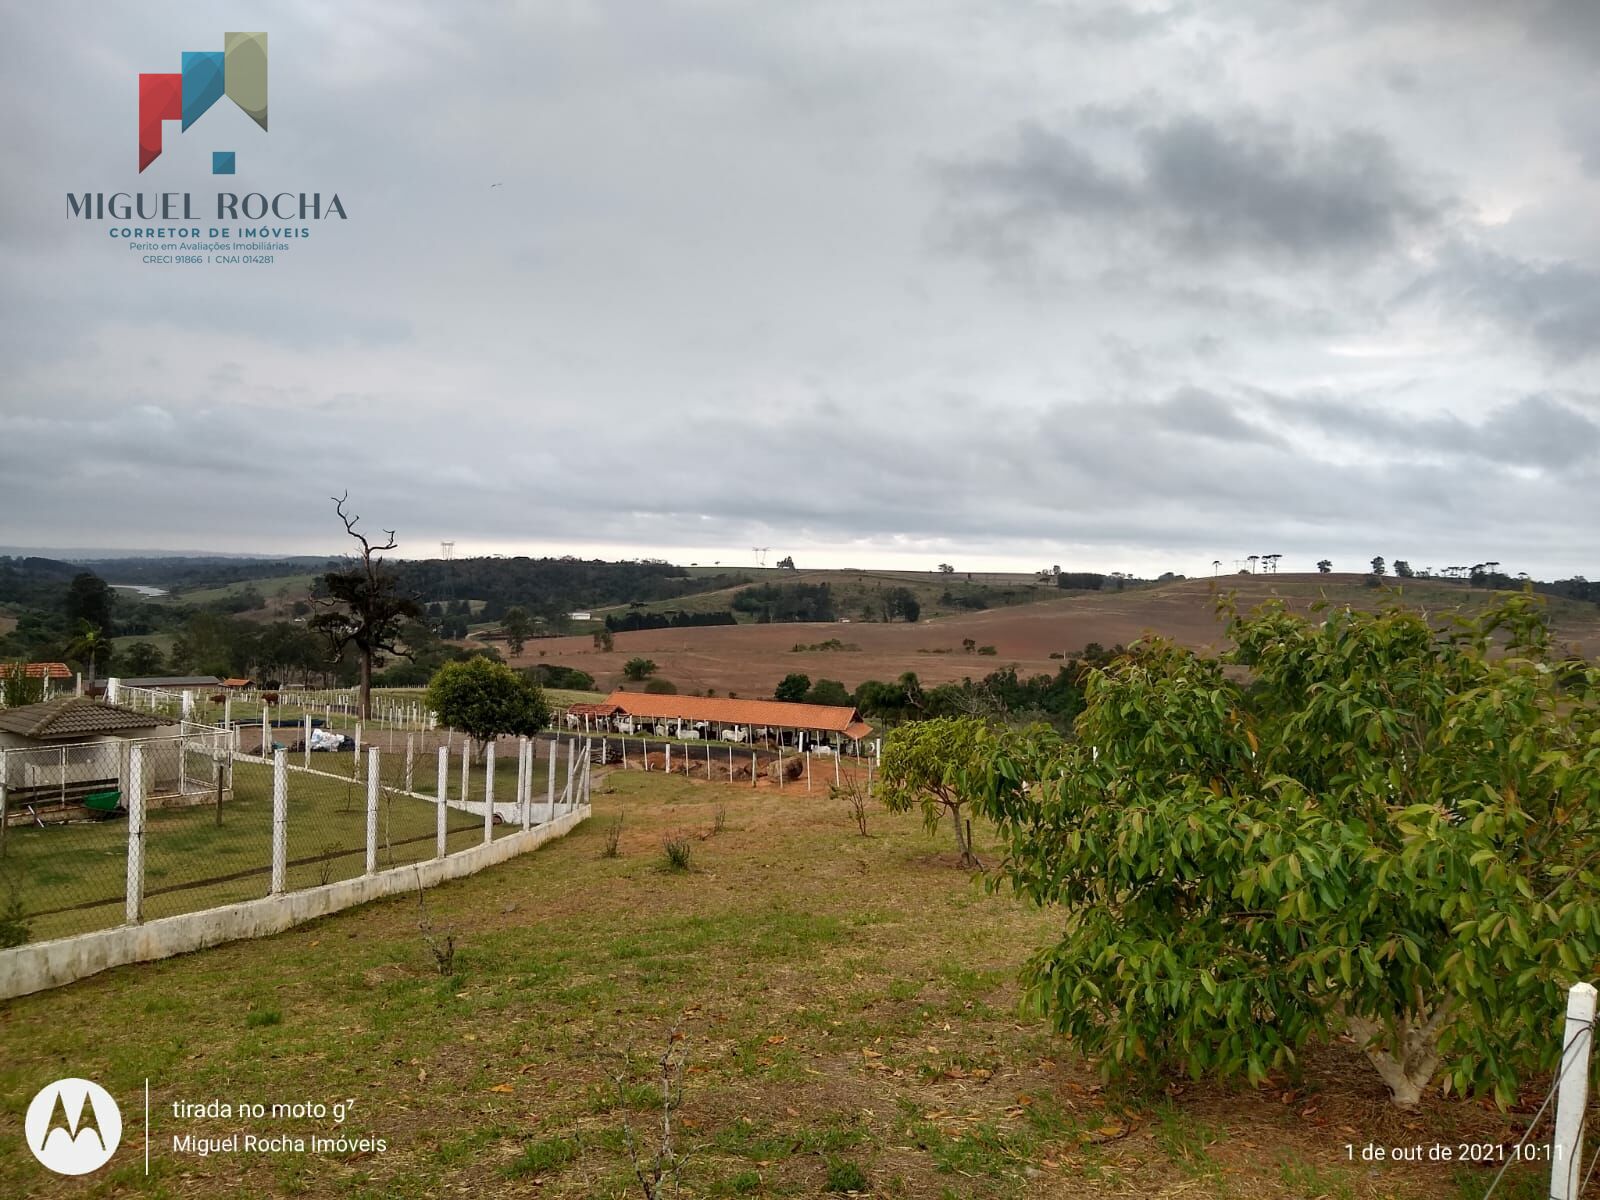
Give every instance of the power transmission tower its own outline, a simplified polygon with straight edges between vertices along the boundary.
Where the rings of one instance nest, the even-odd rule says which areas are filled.
[[[440,541],[442,557],[446,564],[446,568],[444,584],[444,600],[447,605],[454,601],[454,583],[453,556],[455,545],[455,541]]]

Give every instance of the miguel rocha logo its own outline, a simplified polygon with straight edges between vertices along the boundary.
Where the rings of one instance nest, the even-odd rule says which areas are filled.
[[[141,174],[162,153],[163,121],[181,120],[184,133],[224,95],[266,131],[268,126],[268,35],[264,32],[229,32],[225,34],[223,51],[183,51],[180,73],[147,73],[139,75],[139,170]],[[212,174],[235,174],[236,151],[218,150],[212,153]]]

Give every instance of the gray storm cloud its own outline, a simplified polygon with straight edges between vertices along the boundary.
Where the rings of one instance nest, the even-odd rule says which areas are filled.
[[[222,44],[214,7],[181,0],[138,10],[72,1],[17,9],[0,59],[0,363],[0,543],[315,551],[338,548],[326,497],[347,489],[420,552],[441,536],[473,549],[749,558],[750,545],[783,546],[812,563],[959,559],[1204,574],[1214,559],[1271,549],[1297,569],[1385,554],[1423,563],[1473,555],[1549,576],[1596,570],[1591,500],[1600,481],[1600,234],[1597,230],[1600,9],[1574,1],[1329,5],[1138,3],[751,6],[670,1],[650,6],[285,5],[270,13],[272,130],[240,145],[241,186],[339,192],[352,215],[262,271],[200,274],[148,268],[63,212],[69,189],[213,189],[215,180],[184,165],[240,129],[209,113],[142,178],[132,171],[136,75],[175,68],[181,51]]]

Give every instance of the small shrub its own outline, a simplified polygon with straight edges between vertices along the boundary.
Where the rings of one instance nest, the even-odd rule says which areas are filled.
[[[663,838],[663,848],[668,869],[677,872],[685,872],[691,870],[692,854],[692,844],[689,838],[680,834],[670,834]]]
[[[0,948],[22,945],[29,941],[31,930],[26,918],[24,906],[13,885],[8,885],[6,901],[0,907]]]
[[[863,781],[856,779],[849,779],[840,784],[830,786],[830,797],[844,802],[851,819],[862,837],[869,837],[867,821],[868,804],[870,800],[870,790]]]
[[[620,857],[619,843],[623,825],[623,817],[619,815],[606,826],[604,833],[604,841],[601,853],[601,858],[615,858]]]
[[[864,1192],[868,1187],[868,1182],[865,1174],[857,1164],[849,1160],[832,1160],[828,1162],[827,1175],[827,1191],[835,1193]]]
[[[503,1168],[504,1175],[510,1178],[539,1174],[562,1166],[576,1158],[578,1149],[570,1139],[557,1137],[545,1139],[525,1144],[520,1155]]]
[[[997,655],[997,648],[993,645],[985,645],[979,647],[977,651],[979,655],[993,656]]]
[[[251,1009],[246,1015],[246,1024],[248,1028],[259,1028],[280,1025],[282,1018],[281,1011],[273,1007]]]
[[[643,691],[649,694],[677,694],[678,688],[672,681],[661,678],[654,678],[646,681]]]
[[[453,932],[446,931],[442,942],[435,937],[431,920],[426,909],[424,893],[420,883],[419,873],[418,889],[419,913],[418,928],[423,941],[435,960],[436,969],[441,976],[449,977],[454,975],[454,958],[456,947]]]
[[[737,1195],[752,1195],[758,1193],[761,1187],[761,1177],[758,1171],[751,1169],[747,1169],[739,1172],[730,1178],[728,1186],[731,1192]]]
[[[1065,658],[1065,656],[1062,652],[1056,651],[1049,653],[1048,657],[1053,660],[1061,660]]]
[[[719,803],[714,810],[712,834],[719,834],[725,831],[727,826],[727,808],[725,803]]]

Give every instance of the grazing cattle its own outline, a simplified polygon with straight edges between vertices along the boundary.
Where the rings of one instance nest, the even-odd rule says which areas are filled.
[[[635,732],[634,723],[630,716],[623,716],[616,719],[615,724],[616,730],[620,733],[627,734],[631,734]]]
[[[580,718],[576,715],[568,712],[565,717],[567,728],[572,729],[577,729],[581,723]]]
[[[721,738],[726,741],[740,743],[746,741],[748,735],[747,730],[742,727],[726,728],[721,732]]]
[[[819,755],[832,756],[835,752],[832,746],[824,743],[813,746],[813,752]]]

